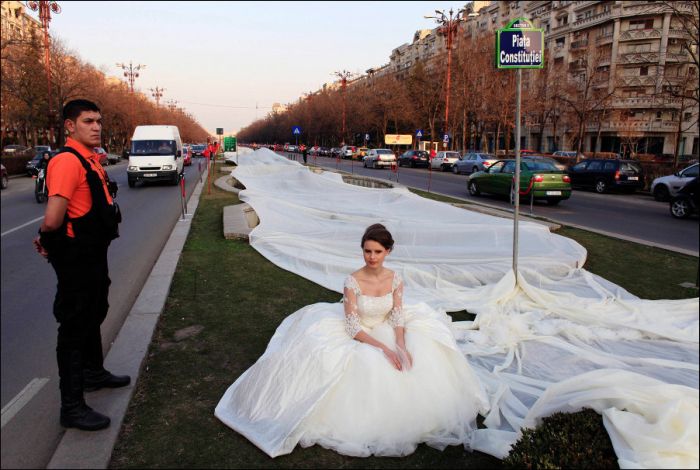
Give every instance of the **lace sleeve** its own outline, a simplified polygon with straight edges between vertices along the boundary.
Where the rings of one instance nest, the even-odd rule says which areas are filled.
[[[393,328],[400,327],[404,327],[405,321],[402,303],[404,284],[401,276],[397,273],[395,273],[392,283],[393,307],[389,314],[388,321],[389,325]]]
[[[343,302],[345,314],[345,329],[349,336],[353,338],[361,331],[360,321],[358,313],[357,298],[360,292],[359,286],[352,276],[348,276],[344,285],[344,293]]]

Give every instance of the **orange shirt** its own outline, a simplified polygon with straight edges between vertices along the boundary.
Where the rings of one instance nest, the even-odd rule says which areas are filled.
[[[77,218],[88,213],[92,205],[92,198],[87,179],[87,172],[75,155],[67,152],[57,154],[51,159],[48,166],[47,185],[49,189],[49,196],[61,196],[68,199],[67,213],[70,218]],[[102,182],[107,201],[110,205],[113,201],[108,189],[106,182],[108,178],[105,171],[99,163],[99,157],[91,150],[68,136],[65,145],[73,148],[84,157],[93,170],[97,172]],[[67,225],[67,234],[70,238],[75,236],[70,221]]]

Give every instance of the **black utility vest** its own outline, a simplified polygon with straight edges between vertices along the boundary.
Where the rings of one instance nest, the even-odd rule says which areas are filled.
[[[72,218],[66,213],[61,231],[65,234],[67,222],[71,222],[76,241],[93,244],[108,244],[114,239],[120,236],[118,224],[122,221],[120,209],[116,202],[109,203],[104,192],[104,184],[110,185],[109,177],[105,175],[107,179],[104,183],[101,177],[78,151],[70,147],[62,147],[58,153],[68,152],[76,156],[86,171],[86,177],[90,190],[92,201],[90,210],[83,216]]]

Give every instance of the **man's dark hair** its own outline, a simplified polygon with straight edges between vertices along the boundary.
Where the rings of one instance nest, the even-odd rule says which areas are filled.
[[[73,100],[65,104],[62,111],[62,115],[64,120],[69,119],[73,121],[76,121],[79,115],[83,112],[88,111],[101,112],[98,106],[93,102],[88,100],[82,99],[76,99],[78,100]]]

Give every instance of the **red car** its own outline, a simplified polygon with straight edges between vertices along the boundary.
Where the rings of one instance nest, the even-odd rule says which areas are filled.
[[[188,144],[187,146],[183,146],[183,151],[182,149],[183,157],[184,157],[183,164],[186,166],[190,166],[192,163],[192,150],[191,148]]]

